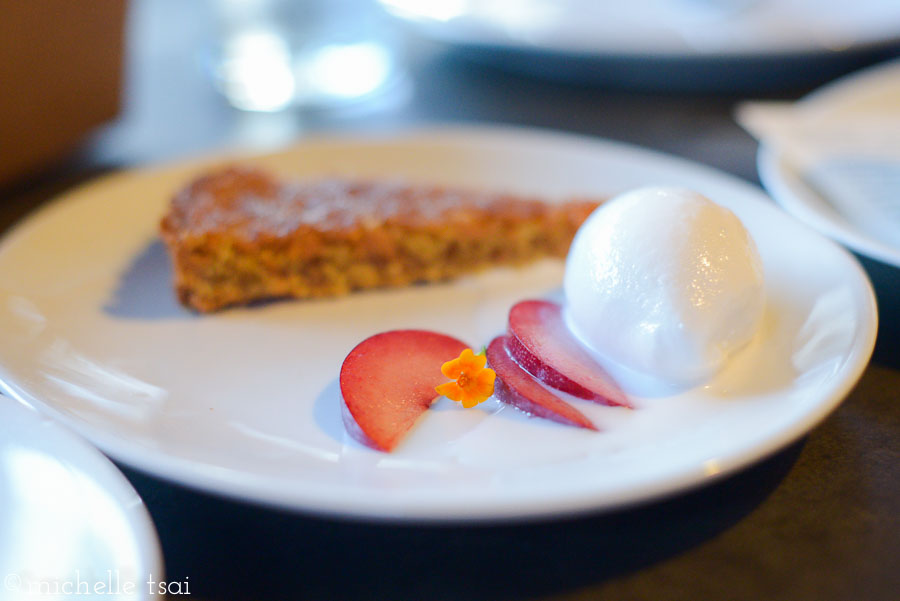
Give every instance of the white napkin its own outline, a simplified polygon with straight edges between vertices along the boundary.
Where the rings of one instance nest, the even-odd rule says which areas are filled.
[[[764,145],[781,153],[802,178],[824,198],[848,221],[867,234],[896,248],[900,248],[900,103],[896,106],[884,105],[867,109],[837,111],[788,103],[770,102],[745,102],[737,107],[736,120]]]

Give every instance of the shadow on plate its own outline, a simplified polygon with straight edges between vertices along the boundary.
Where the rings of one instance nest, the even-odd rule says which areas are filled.
[[[149,244],[133,260],[126,271],[121,275],[119,284],[111,297],[103,308],[105,313],[117,318],[134,320],[192,319],[195,315],[180,305],[174,293],[172,284],[173,276],[170,261],[165,247],[161,240],[155,239]]]
[[[123,470],[144,499],[157,525],[164,552],[169,580],[190,579],[192,595],[212,599],[280,598],[421,600],[460,599],[523,599],[562,593],[594,585],[676,556],[730,528],[761,504],[786,476],[802,449],[803,441],[753,467],[707,487],[664,501],[612,513],[576,518],[497,525],[397,525],[312,517],[247,504],[200,493],[124,468]]]
[[[344,442],[346,431],[343,425],[340,408],[342,401],[339,378],[334,378],[319,394],[316,398],[313,405],[313,414],[315,422],[323,432],[336,442]]]

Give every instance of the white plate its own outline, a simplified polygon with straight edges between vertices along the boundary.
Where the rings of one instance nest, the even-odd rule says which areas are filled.
[[[758,168],[761,181],[775,200],[789,212],[818,230],[861,254],[900,268],[900,248],[887,242],[876,233],[868,231],[855,221],[842,214],[828,199],[808,184],[781,152],[763,145],[758,152]],[[811,94],[799,102],[801,108],[814,110],[824,118],[832,114],[835,118],[861,116],[876,113],[897,115],[900,105],[900,61],[892,61],[840,79]],[[895,202],[900,210],[900,196]]]
[[[122,173],[73,191],[19,226],[0,244],[0,380],[10,394],[30,400],[83,433],[111,455],[146,472],[235,497],[320,513],[408,520],[498,519],[569,513],[615,507],[679,491],[744,467],[797,439],[832,411],[859,377],[871,353],[876,329],[874,298],[866,276],[847,252],[778,212],[758,189],[708,168],[619,144],[528,130],[477,128],[421,131],[386,138],[314,140],[255,162],[296,177],[335,174],[397,178],[562,197],[571,194],[606,195],[649,183],[694,187],[736,211],[756,238],[766,267],[769,306],[763,334],[710,384],[670,398],[638,399],[636,411],[578,404],[605,432],[592,433],[533,419],[491,401],[467,412],[444,400],[426,415],[409,438],[391,455],[365,449],[347,437],[341,424],[337,378],[344,355],[367,335],[395,328],[425,328],[450,333],[479,346],[504,330],[508,308],[522,298],[558,294],[563,264],[551,260],[522,270],[495,270],[451,283],[353,295],[336,300],[274,303],[198,317],[178,307],[171,294],[169,264],[157,236],[157,225],[171,193],[202,166],[186,165]]]
[[[87,590],[111,595],[117,599],[150,599],[148,579],[163,580],[161,556],[156,535],[149,516],[141,500],[128,482],[109,460],[83,440],[33,409],[9,398],[0,397],[0,555],[0,599],[77,599]]]

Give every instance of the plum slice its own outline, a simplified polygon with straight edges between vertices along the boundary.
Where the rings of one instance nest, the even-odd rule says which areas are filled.
[[[438,396],[435,387],[448,380],[441,372],[442,364],[457,357],[468,345],[444,334],[421,330],[395,330],[378,334],[366,339],[353,348],[343,362],[340,374],[340,386],[343,399],[342,413],[345,426],[351,435],[364,444],[388,452],[394,449],[421,415],[427,410]]]
[[[524,370],[549,386],[580,398],[612,406],[633,407],[626,395],[569,330],[562,314],[562,307],[556,303],[540,300],[525,300],[513,306],[509,314],[509,333],[507,347],[510,355]]]
[[[548,390],[517,364],[507,352],[507,336],[501,336],[494,339],[487,348],[486,352],[488,364],[497,374],[494,391],[494,396],[504,403],[511,405],[532,415],[566,424],[593,430],[597,430],[596,426],[577,409]]]

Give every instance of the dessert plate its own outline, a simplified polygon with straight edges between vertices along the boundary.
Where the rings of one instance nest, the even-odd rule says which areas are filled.
[[[634,397],[638,410],[616,409],[574,401],[603,431],[598,434],[531,418],[491,401],[467,411],[443,398],[391,455],[363,448],[346,434],[342,426],[337,378],[343,358],[357,343],[376,332],[398,328],[423,328],[448,333],[478,348],[504,329],[511,304],[528,297],[559,297],[563,263],[549,260],[523,269],[496,269],[449,283],[359,294],[333,300],[271,303],[196,316],[178,305],[170,288],[171,269],[156,229],[172,192],[218,159],[120,173],[71,191],[17,227],[0,244],[0,381],[7,393],[32,403],[79,431],[116,459],[157,476],[241,499],[322,514],[413,521],[499,520],[601,510],[659,497],[702,484],[753,463],[804,435],[832,411],[856,382],[870,357],[876,333],[876,310],[871,285],[855,260],[843,249],[779,212],[757,188],[703,166],[617,143],[539,131],[502,128],[441,128],[382,137],[313,139],[276,154],[243,159],[295,177],[327,175],[371,176],[561,197],[575,194],[606,195],[647,184],[689,186],[734,209],[755,237],[765,265],[769,307],[762,332],[718,378],[700,387],[663,397]]]
[[[86,591],[112,595],[117,599],[141,600],[151,598],[148,582],[163,580],[161,555],[155,531],[142,501],[125,478],[106,457],[90,445],[46,416],[12,399],[0,396],[0,560],[0,597],[5,599],[74,598],[76,593]]]
[[[860,134],[848,145],[848,154],[826,166],[832,170],[832,179],[818,178],[818,185],[813,185],[781,149],[762,143],[758,155],[758,169],[762,183],[776,201],[790,213],[825,234],[863,255],[900,268],[900,193],[900,159],[895,138],[871,139],[871,149],[866,150],[864,134]],[[894,60],[838,80],[798,101],[796,110],[814,114],[825,122],[839,123],[856,119],[863,125],[878,128],[877,118],[891,120],[882,124],[881,137],[890,136],[900,124],[900,61]],[[838,201],[847,192],[856,193],[857,207]],[[893,147],[889,156],[877,146],[887,144]],[[834,176],[844,174],[844,179],[836,180]],[[841,194],[829,199],[829,194]],[[843,166],[845,171],[837,172]]]

